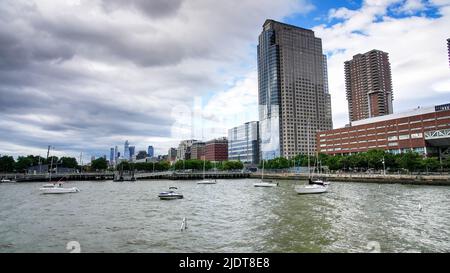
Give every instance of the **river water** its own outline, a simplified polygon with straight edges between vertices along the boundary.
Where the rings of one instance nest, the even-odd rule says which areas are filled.
[[[295,181],[280,181],[280,186],[273,188],[255,188],[252,184],[257,180],[242,179],[238,180],[219,180],[215,185],[199,185],[194,181],[143,181],[116,183],[111,181],[101,182],[67,182],[66,187],[77,186],[82,192],[72,194],[54,195],[44,195],[39,192],[40,183],[0,184],[0,252],[69,252],[66,248],[67,242],[74,241],[79,243],[82,252],[367,252],[371,251],[392,252],[450,252],[450,187],[438,186],[388,185],[382,184],[332,182],[328,192],[320,195],[297,195],[294,191]],[[177,200],[159,200],[157,193],[167,190],[169,186],[176,186],[185,198]],[[187,220],[187,229],[181,232],[180,227],[184,216]]]

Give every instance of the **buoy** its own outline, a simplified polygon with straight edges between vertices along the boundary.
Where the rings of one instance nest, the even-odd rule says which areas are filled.
[[[187,224],[186,217],[184,217],[181,224],[180,230],[182,231],[186,229],[187,229]]]
[[[420,202],[419,205],[419,211],[422,211],[422,207]]]

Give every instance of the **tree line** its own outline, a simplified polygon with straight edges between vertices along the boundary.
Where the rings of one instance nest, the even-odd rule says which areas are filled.
[[[39,156],[32,155],[24,156],[19,156],[16,161],[12,156],[5,155],[0,157],[0,172],[25,172],[30,167],[42,165],[47,165],[45,164],[51,165],[51,162],[55,166],[67,168],[75,168],[73,169],[79,168],[78,162],[75,158],[71,157],[63,157],[59,158],[55,156],[52,156],[47,159]]]
[[[375,149],[365,152],[349,155],[335,155],[319,154],[316,156],[309,156],[310,166],[323,169],[327,168],[331,171],[349,171],[364,172],[369,170],[376,171],[381,171],[385,170],[391,172],[399,172],[403,171],[414,172],[429,172],[446,170],[450,170],[450,158],[441,161],[435,157],[425,157],[418,153],[411,151],[399,154],[394,154],[378,149]],[[298,155],[294,158],[288,159],[281,157],[264,161],[264,168],[267,169],[286,169],[291,167],[308,166],[308,155]],[[263,164],[262,161],[259,166],[261,168]]]

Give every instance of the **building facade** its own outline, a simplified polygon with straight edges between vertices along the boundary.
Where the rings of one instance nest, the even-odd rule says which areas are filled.
[[[135,146],[129,146],[129,160],[135,160],[136,158],[135,150]]]
[[[326,57],[323,53],[321,39],[316,37],[313,31],[267,19],[263,26],[263,30],[259,37],[259,42],[257,50],[258,66],[258,86],[259,122],[261,143],[260,149],[261,159],[265,160],[281,156],[289,158],[308,151],[315,151],[315,132],[332,129],[331,101],[328,86]],[[308,138],[310,145],[308,150]]]
[[[200,142],[200,141],[192,144],[191,149],[191,154],[190,159],[199,159],[203,160],[205,157],[205,142]]]
[[[345,62],[345,75],[346,95],[348,103],[349,115],[350,122],[393,113],[393,105],[392,107],[393,96],[391,72],[388,53],[378,50],[372,50],[366,53],[353,56],[353,59]]]
[[[224,161],[228,160],[228,141],[226,137],[222,137],[224,138],[219,138],[211,140],[206,142],[205,147],[205,159],[211,161]]]
[[[317,133],[318,144],[317,148],[320,153],[331,154],[331,155],[340,154],[344,155],[365,152],[372,149],[383,149],[395,154],[402,153],[410,150],[423,154],[442,157],[447,157],[450,144],[450,104],[445,104],[432,107],[422,108],[418,108],[409,112],[387,115],[353,122],[351,126]]]
[[[228,160],[234,160],[249,164],[259,164],[259,157],[260,153],[259,148],[259,121],[252,121],[228,130]]]
[[[191,151],[191,147],[193,143],[197,142],[197,140],[192,139],[190,140],[185,140],[181,141],[178,147],[177,152],[177,160],[185,160],[190,159]]]
[[[450,68],[450,38],[448,39],[447,40],[447,44],[448,54],[449,66]]]
[[[176,161],[177,155],[177,149],[175,148],[170,148],[168,151],[168,160],[171,162]]]
[[[109,161],[110,165],[114,165],[115,159],[115,152],[114,148],[110,148],[110,157]]]
[[[127,139],[124,144],[124,152],[123,156],[127,161],[130,157],[129,148],[129,143]]]
[[[148,146],[147,152],[147,156],[150,157],[154,157],[154,150],[153,146],[149,145],[151,146]]]

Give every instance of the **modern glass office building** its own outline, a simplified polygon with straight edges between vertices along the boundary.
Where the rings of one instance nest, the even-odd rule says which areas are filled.
[[[259,37],[258,52],[258,79],[259,121],[261,144],[261,157],[265,160],[281,156],[290,158],[300,154],[313,153],[316,148],[315,132],[332,129],[331,102],[328,90],[326,57],[323,53],[321,39],[316,37],[313,31],[267,19],[263,26],[263,30]]]
[[[259,164],[259,121],[252,121],[228,130],[228,160],[238,160],[244,163],[253,164]]]
[[[153,146],[150,145],[149,147],[148,145],[147,156],[151,158],[154,157],[154,150]]]

